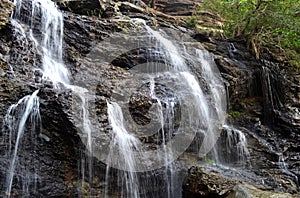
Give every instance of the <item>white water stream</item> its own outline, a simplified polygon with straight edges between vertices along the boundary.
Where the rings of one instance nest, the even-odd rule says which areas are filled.
[[[183,46],[170,40],[167,36],[151,28],[142,19],[135,19],[133,23],[141,23],[147,33],[149,41],[155,41],[158,52],[163,55],[167,70],[163,72],[153,72],[149,77],[151,97],[156,101],[156,109],[161,130],[156,131],[161,138],[160,143],[161,148],[160,152],[145,151],[139,138],[134,135],[129,129],[122,109],[117,102],[107,102],[108,112],[108,119],[112,129],[113,138],[110,143],[110,152],[108,156],[106,174],[106,183],[111,182],[110,174],[111,168],[116,166],[114,157],[118,156],[117,162],[126,170],[118,175],[119,182],[124,183],[125,188],[122,197],[139,198],[147,186],[142,186],[137,172],[143,170],[143,160],[155,163],[163,165],[158,167],[163,169],[166,189],[166,198],[180,197],[180,184],[176,180],[177,175],[173,163],[181,153],[177,149],[170,140],[177,133],[183,135],[191,128],[190,136],[200,132],[204,139],[199,151],[200,156],[214,150],[214,146],[217,141],[221,127],[225,124],[226,97],[223,83],[216,67],[209,53],[203,50],[195,49],[192,55],[185,51]],[[60,83],[69,88],[81,99],[81,110],[82,122],[81,127],[84,133],[82,135],[86,140],[87,150],[92,153],[93,148],[91,124],[89,118],[89,102],[86,97],[88,90],[69,84],[69,73],[62,60],[63,18],[55,3],[49,0],[32,0],[31,20],[29,25],[31,29],[29,33],[35,44],[43,49],[42,64],[43,80],[53,82],[55,88],[59,88]],[[6,193],[10,197],[17,161],[18,151],[28,118],[32,118],[31,124],[40,123],[38,90],[31,95],[26,96],[10,107],[5,122],[9,127],[9,135],[10,139],[17,133],[16,140],[14,146],[9,145],[10,159],[10,167],[7,174]],[[163,98],[155,90],[158,83],[172,85],[164,79],[170,79],[174,86],[174,98]],[[201,68],[201,75],[206,82],[207,91],[200,85],[198,79],[193,73],[187,63],[187,57],[194,56],[193,63]],[[175,120],[176,104],[174,99],[177,97],[182,107],[180,129],[176,132]],[[15,1],[16,9],[13,20],[18,20],[21,12],[22,0]],[[25,32],[17,21],[14,21],[16,31],[25,36]],[[87,162],[89,171],[90,183],[92,175],[92,158],[88,158]],[[41,38],[36,37],[33,29],[38,29],[42,34]],[[12,113],[17,108],[24,108],[16,116]],[[82,165],[82,180],[85,180],[85,165]],[[218,154],[214,151],[214,159],[218,162]],[[105,197],[109,197],[108,190],[106,186]],[[187,149],[188,144],[181,148]]]
[[[41,121],[39,110],[39,100],[37,96],[39,89],[32,94],[33,95],[28,95],[19,100],[17,103],[12,105],[8,110],[4,120],[4,125],[6,130],[2,131],[9,137],[8,139],[9,143],[9,147],[7,151],[8,156],[10,160],[6,183],[6,194],[10,197],[15,169],[17,164],[18,158],[17,154],[18,154],[19,147],[26,129],[26,123],[29,122],[31,126],[28,126],[32,133],[35,133],[38,126]],[[23,189],[25,189],[24,193],[29,193],[29,189],[25,186],[29,186],[29,182],[33,180],[30,177],[28,182],[26,176],[22,176],[22,181]]]
[[[57,8],[56,4],[50,0],[31,0],[31,14],[29,22],[27,21],[30,28],[28,38],[32,40],[35,44],[37,46],[41,47],[43,51],[42,66],[43,80],[46,81],[50,80],[56,89],[60,83],[71,89],[76,94],[80,97],[82,104],[83,130],[87,138],[88,152],[92,153],[92,147],[90,123],[87,103],[85,99],[85,94],[86,90],[83,88],[69,85],[69,71],[65,66],[62,59],[63,24],[63,17],[61,12]],[[21,143],[20,140],[22,137],[25,129],[25,125],[29,115],[39,120],[32,120],[32,124],[40,122],[39,109],[38,90],[31,95],[26,96],[20,100],[17,104],[11,106],[7,114],[8,119],[5,119],[4,123],[9,126],[10,138],[16,131],[16,126],[18,126],[16,139],[14,147],[15,149],[13,155],[10,156],[11,160],[10,167],[7,174],[6,193],[8,197],[11,195],[11,191],[16,163],[18,156],[18,149]],[[22,37],[27,38],[26,33],[19,21],[22,21],[21,11],[22,3],[28,3],[21,0],[15,0],[14,3],[16,7],[11,20],[15,29]],[[82,175],[82,180],[84,180],[85,164],[88,164],[89,176],[91,179],[92,171],[92,160],[91,156],[87,161],[84,160]],[[12,115],[11,111],[15,111],[16,106],[21,106],[26,106],[25,111],[21,111],[16,115]],[[35,36],[34,29],[38,29],[42,37],[40,38]],[[27,184],[27,194],[29,193],[28,184]],[[11,137],[10,139],[9,143],[11,148]],[[22,183],[27,183],[30,181],[26,181]]]
[[[161,130],[157,132],[162,134],[162,148],[157,160],[162,159],[162,165],[165,175],[166,197],[181,197],[176,190],[179,186],[175,186],[176,171],[175,171],[172,163],[178,156],[177,154],[180,147],[170,146],[169,139],[171,140],[175,129],[174,122],[175,103],[171,99],[168,103],[168,98],[162,98],[156,95],[155,88],[158,83],[165,84],[174,88],[175,95],[180,99],[184,99],[187,105],[183,102],[181,104],[184,109],[182,112],[187,118],[180,120],[182,125],[188,125],[188,129],[192,129],[204,136],[203,142],[199,149],[199,157],[207,153],[212,150],[214,155],[214,160],[218,162],[218,154],[215,145],[219,136],[222,127],[225,123],[226,101],[226,94],[223,82],[216,66],[210,54],[204,50],[194,49],[195,58],[191,61],[201,68],[201,75],[207,84],[208,90],[204,91],[195,75],[191,71],[187,63],[186,57],[192,57],[186,50],[182,50],[183,46],[174,43],[161,33],[146,25],[146,22],[140,19],[134,19],[133,22],[137,24],[142,24],[146,31],[150,42],[154,42],[156,47],[151,57],[159,55],[163,55],[164,61],[164,65],[155,64],[154,68],[144,68],[140,71],[151,71],[150,73],[142,74],[144,82],[149,82],[150,91],[150,95],[152,99],[156,100],[156,111],[160,121]],[[117,102],[108,102],[108,114],[113,133],[113,138],[112,143],[119,153],[117,157],[131,176],[124,177],[126,185],[126,189],[128,193],[126,197],[142,197],[139,192],[144,191],[143,186],[136,187],[139,183],[138,175],[136,172],[142,169],[143,165],[140,161],[147,161],[147,157],[151,159],[152,155],[145,151],[137,136],[130,130],[128,117],[124,117],[123,110]],[[110,179],[108,173],[105,178],[108,183]],[[172,85],[165,79],[172,79]],[[186,129],[182,129],[181,133],[187,133]],[[145,67],[149,67],[152,65],[147,63]],[[107,174],[110,168],[108,165]],[[111,166],[116,168],[116,164]],[[157,68],[160,66],[165,69]]]
[[[58,10],[56,5],[53,1],[49,0],[32,0],[32,7],[31,18],[32,20],[30,25],[32,30],[34,28],[39,28],[43,36],[39,43],[43,50],[43,77],[45,80],[49,79],[55,84],[59,83],[69,84],[69,74],[68,70],[65,66],[62,59],[63,20],[62,13]],[[40,16],[41,21],[35,21],[34,19]]]

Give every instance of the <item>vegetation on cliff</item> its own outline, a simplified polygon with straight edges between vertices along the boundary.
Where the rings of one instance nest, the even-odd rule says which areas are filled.
[[[246,41],[248,46],[258,59],[262,53],[267,52],[272,54],[280,60],[289,62],[288,63],[300,69],[300,5],[298,0],[204,0],[202,4],[196,10],[196,15],[201,11],[210,11],[221,16],[225,21],[223,28],[224,32],[228,37],[236,39],[242,39]]]

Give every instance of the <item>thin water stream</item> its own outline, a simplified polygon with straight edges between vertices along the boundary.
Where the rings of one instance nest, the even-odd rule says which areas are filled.
[[[11,17],[12,24],[17,32],[23,37],[27,39],[32,39],[36,46],[41,47],[43,52],[42,61],[42,65],[43,81],[51,81],[55,88],[59,88],[59,84],[63,84],[67,87],[71,89],[80,97],[82,104],[83,130],[87,137],[88,152],[92,153],[91,144],[91,130],[89,126],[89,115],[86,101],[84,96],[85,92],[84,88],[69,85],[69,72],[63,62],[62,58],[63,48],[62,50],[63,36],[63,17],[61,13],[54,2],[50,0],[31,0],[31,5],[30,20],[25,20],[30,29],[28,35],[22,27],[21,23],[24,22],[21,13],[22,3],[28,3],[21,0],[15,0],[14,3],[17,7]],[[4,120],[4,124],[9,126],[9,148],[11,147],[12,138],[14,133],[17,133],[13,155],[10,155],[10,149],[7,152],[10,159],[10,167],[7,172],[6,193],[9,198],[11,195],[11,191],[14,178],[15,167],[17,166],[18,150],[19,146],[22,144],[21,140],[25,130],[27,121],[29,117],[39,119],[37,120],[31,119],[31,125],[40,124],[39,105],[38,90],[31,95],[26,96],[19,100],[17,104],[11,106],[8,111],[6,117],[11,119]],[[88,164],[89,174],[91,178],[92,172],[92,161],[90,157],[85,163]],[[30,177],[29,181],[24,180],[23,183],[26,183],[26,193],[24,195],[29,196],[29,187]],[[23,112],[21,109],[16,115],[11,114],[20,106],[26,106]],[[36,36],[33,29],[38,29],[43,37],[36,37]],[[83,181],[85,170],[82,170],[83,174]]]
[[[147,34],[143,38],[155,43],[156,48],[147,55],[150,57],[163,58],[163,64],[151,64],[150,62],[136,67],[135,71],[139,71],[138,75],[142,76],[143,82],[146,84],[149,97],[155,101],[154,110],[157,117],[153,117],[159,124],[161,130],[153,131],[157,133],[157,141],[162,144],[156,148],[161,152],[156,156],[157,164],[161,165],[154,168],[162,170],[164,176],[165,190],[163,197],[181,197],[177,190],[181,184],[174,184],[178,181],[177,173],[173,166],[178,156],[178,149],[181,149],[181,143],[184,142],[184,137],[179,144],[174,143],[174,137],[178,134],[187,134],[189,130],[195,131],[190,134],[195,136],[198,132],[203,136],[203,140],[198,149],[198,155],[202,156],[212,151],[214,161],[217,163],[223,163],[219,159],[219,155],[216,143],[220,135],[222,127],[226,127],[225,113],[226,111],[226,94],[224,84],[216,66],[210,54],[206,50],[193,49],[193,55],[189,54],[184,48],[184,46],[175,41],[171,41],[162,33],[153,29],[142,19],[132,19],[135,24],[142,24]],[[139,194],[145,190],[143,185],[139,185],[140,181],[138,172],[142,170],[154,171],[142,162],[153,161],[153,155],[147,149],[144,142],[140,142],[140,136],[134,132],[132,126],[132,121],[126,111],[118,101],[108,102],[108,115],[114,136],[111,143],[111,150],[117,150],[111,158],[116,157],[117,161],[107,165],[106,183],[109,183],[111,179],[109,174],[110,168],[118,167],[117,163],[121,163],[123,170],[128,171],[123,178],[126,185],[121,191],[127,191],[123,197],[152,197]],[[239,151],[241,156],[247,155],[245,136],[238,140],[234,139],[236,135],[241,133],[235,133],[228,137],[228,145],[239,144]],[[204,90],[196,76],[192,73],[188,63],[189,61],[201,68],[201,75],[206,84],[206,90]],[[163,95],[159,94],[159,89],[164,86],[170,88],[174,95],[170,94]],[[174,116],[178,110],[178,105],[181,106],[181,116],[179,119]],[[179,121],[181,126],[178,128],[175,123]],[[187,61],[186,57],[193,57]],[[147,182],[151,185],[151,179]],[[153,130],[150,127],[146,130]]]
[[[140,175],[148,175],[159,169],[163,172],[160,178],[164,189],[162,197],[175,198],[180,196],[181,184],[175,164],[177,159],[188,147],[196,135],[203,136],[202,142],[197,151],[198,156],[205,155],[212,150],[213,156],[216,163],[221,163],[218,152],[215,146],[220,134],[221,128],[225,125],[226,97],[224,85],[217,68],[211,56],[207,51],[193,48],[192,52],[186,50],[184,45],[172,40],[161,32],[153,29],[142,19],[133,19],[132,22],[137,25],[142,24],[148,40],[155,43],[156,48],[151,57],[163,56],[163,63],[157,64],[155,68],[147,68],[149,72],[144,73],[137,70],[145,83],[149,97],[155,104],[153,109],[158,129],[149,128],[137,132],[150,133],[154,141],[150,145],[142,141],[142,137],[132,130],[133,126],[138,127],[133,119],[129,119],[127,111],[116,101],[107,101],[108,120],[112,130],[109,151],[106,161],[106,186],[104,194],[106,198],[110,197],[108,188],[112,185],[111,181],[115,181],[112,172],[119,168],[117,178],[117,182],[122,184],[121,193],[123,198],[158,197],[155,193],[145,193],[150,186],[155,186],[157,181],[148,180]],[[31,0],[31,15],[28,24],[30,30],[26,33],[20,24],[22,20],[21,11],[23,1],[15,0],[16,9],[13,15],[12,23],[17,31],[23,36],[32,39],[37,46],[41,47],[43,53],[42,62],[43,81],[51,81],[55,89],[59,89],[61,85],[72,90],[75,95],[80,98],[81,106],[80,115],[82,119],[81,127],[82,131],[81,137],[87,146],[88,160],[83,160],[81,181],[85,181],[85,168],[87,163],[89,175],[89,182],[92,183],[93,171],[93,141],[92,136],[93,130],[90,119],[88,93],[87,89],[70,84],[69,78],[70,74],[62,60],[63,48],[63,18],[55,3],[49,0]],[[38,90],[31,95],[25,96],[9,108],[5,121],[6,131],[9,141],[9,147],[6,154],[11,163],[7,172],[6,193],[10,198],[15,174],[15,170],[18,163],[18,148],[22,143],[21,139],[27,127],[35,131],[40,122]],[[24,180],[24,193],[28,198],[35,190],[28,189],[33,179]],[[200,83],[198,77],[192,72],[189,63],[199,68],[204,85]],[[239,150],[242,156],[245,152],[246,143],[244,136],[240,136],[241,142]],[[33,29],[39,29],[42,37],[37,36]],[[236,136],[230,136],[230,142]]]

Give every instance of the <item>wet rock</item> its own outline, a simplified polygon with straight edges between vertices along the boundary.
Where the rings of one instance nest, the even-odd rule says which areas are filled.
[[[85,0],[81,1],[73,0],[69,0],[67,1],[58,1],[58,4],[61,10],[63,10],[71,12],[82,15],[95,16],[100,16],[102,12],[106,9],[106,4],[110,1],[102,0]]]
[[[190,16],[193,14],[195,7],[202,1],[198,0],[154,0],[142,0],[150,7],[154,8],[157,10],[170,15],[179,16]]]
[[[14,6],[12,2],[8,0],[1,0],[0,3],[0,29],[1,29],[8,23],[10,14],[13,10]]]
[[[95,107],[97,114],[97,120],[100,124],[99,133],[106,133],[110,130],[108,124],[106,108],[106,100],[111,98],[116,87],[121,84],[123,79],[130,76],[126,70],[140,63],[144,63],[147,56],[147,50],[131,51],[109,63],[98,61],[99,56],[90,56],[92,52],[101,53],[102,40],[113,37],[115,32],[121,32],[125,35],[132,30],[132,25],[124,14],[145,19],[148,24],[153,24],[159,28],[167,27],[172,29],[165,34],[174,36],[177,40],[191,42],[199,48],[205,48],[214,54],[214,58],[223,78],[228,90],[228,120],[244,129],[248,142],[248,147],[251,157],[251,166],[246,168],[257,176],[250,179],[239,174],[234,175],[241,180],[250,180],[264,188],[272,189],[294,193],[298,192],[297,179],[300,175],[299,117],[299,76],[281,64],[257,60],[249,53],[243,43],[237,42],[230,43],[220,40],[221,38],[208,31],[201,31],[195,32],[176,25],[178,21],[167,15],[141,5],[127,2],[110,3],[105,7],[102,1],[68,1],[59,4],[64,11],[64,61],[72,74],[72,83],[86,87],[91,87],[95,89]],[[74,123],[75,96],[63,87],[61,93],[54,89],[52,83],[42,83],[40,69],[42,65],[41,55],[42,51],[29,39],[24,38],[15,28],[11,22],[7,23],[9,14],[1,10],[0,15],[5,14],[4,21],[5,26],[0,31],[0,121],[10,105],[15,103],[22,97],[40,88],[41,110],[43,128],[41,132],[35,136],[36,141],[32,145],[29,136],[24,140],[26,144],[25,149],[20,152],[20,158],[31,164],[27,156],[32,156],[40,167],[39,176],[43,182],[38,183],[37,197],[73,197],[91,194],[100,197],[104,187],[105,165],[94,158],[95,173],[97,182],[92,182],[87,179],[80,181],[82,172],[77,169],[80,165],[80,160],[87,157],[84,146]],[[225,178],[216,172],[203,170],[199,168],[192,168],[184,185],[184,197],[199,196],[217,197],[224,196],[236,185],[236,181]],[[190,14],[193,1],[177,1],[173,4],[167,1],[157,1],[156,8],[171,15],[185,15]],[[154,101],[148,97],[140,94],[131,100],[132,110],[145,120],[143,116]],[[118,44],[110,52],[112,57],[116,56],[119,49],[127,48],[121,45],[127,42],[118,39]],[[20,10],[25,17],[30,16],[30,5]],[[4,169],[6,161],[1,161],[0,178],[5,178]],[[188,34],[194,35],[192,40],[185,39]],[[18,182],[14,187],[14,193],[18,193]],[[6,5],[9,1],[1,0],[1,6]],[[31,145],[37,149],[32,155]],[[38,30],[34,30],[35,36],[41,34]],[[163,57],[157,57],[156,61],[162,61]],[[200,69],[190,65],[193,71]],[[237,191],[245,191],[236,186]],[[2,152],[5,145],[0,145]],[[99,15],[107,19],[99,19]],[[158,90],[164,90],[163,86]],[[29,27],[22,25],[25,29]]]
[[[257,187],[251,184],[239,181],[242,177],[243,173],[235,172],[236,170],[230,173],[225,173],[229,171],[225,169],[225,172],[218,172],[214,170],[202,167],[192,167],[189,171],[184,181],[183,186],[183,198],[196,197],[215,197],[238,198],[258,198],[262,197],[264,198],[279,197],[296,198],[297,196],[294,191],[294,194],[276,192],[269,189],[259,189],[261,188],[266,188],[262,186]],[[259,180],[259,176],[254,179]],[[249,174],[247,177],[251,177]],[[248,182],[252,182],[249,179]]]
[[[198,167],[192,167],[189,171],[187,176],[184,181],[183,186],[183,198],[198,197],[226,197],[226,196],[230,191],[238,182],[234,180],[223,177],[217,172],[213,171],[209,171],[204,168]]]
[[[215,55],[215,61],[225,82],[228,92],[228,119],[231,123],[241,127],[244,134],[246,134],[250,156],[251,170],[258,176],[262,176],[263,188],[274,189],[291,193],[297,192],[299,172],[295,168],[299,162],[298,157],[300,155],[290,151],[294,149],[295,142],[299,141],[298,117],[297,92],[299,84],[297,80],[297,75],[293,75],[293,68],[288,68],[273,60],[256,60],[241,43],[225,43],[211,36],[209,40],[204,38],[210,34],[194,35],[195,39],[204,42],[203,46]],[[282,160],[281,154],[284,154],[284,163]],[[216,48],[209,47],[216,44]],[[253,182],[259,185],[260,182]]]
[[[262,93],[261,88],[259,71],[260,63],[251,56],[251,54],[247,53],[241,45],[239,45],[233,49],[230,48],[235,45],[231,43],[215,42],[214,44],[218,47],[212,51],[215,54],[214,59],[219,69],[224,80],[226,81],[225,86],[227,86],[229,103],[228,111],[237,111],[241,112],[248,111],[244,106],[245,100],[250,98],[261,97]]]
[[[246,184],[238,184],[240,185],[235,186],[226,198],[261,198],[259,197],[268,198],[295,198],[298,196],[296,195],[292,195],[288,193],[280,193],[269,191],[261,190],[256,188],[256,187]]]
[[[125,14],[130,13],[128,12],[135,13],[145,13],[145,9],[144,9],[141,7],[137,5],[135,5],[129,2],[120,2],[116,5],[118,5],[120,11]]]

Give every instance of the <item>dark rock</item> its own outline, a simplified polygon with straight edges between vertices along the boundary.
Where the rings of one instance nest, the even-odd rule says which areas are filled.
[[[241,176],[238,178],[235,174],[242,174],[240,173],[232,173],[225,176],[220,172],[219,172],[201,167],[192,167],[189,171],[184,181],[183,186],[183,198],[198,197],[219,197],[234,198],[267,197],[265,198],[274,197],[280,197],[295,198],[298,196],[293,194],[285,193],[280,193],[270,190],[262,190],[255,186],[248,183],[240,183]]]
[[[115,6],[108,6],[103,12],[101,16],[103,18],[113,18],[111,17],[116,16],[119,10],[118,9],[117,11]]]
[[[76,14],[92,16],[100,16],[105,9],[106,7],[107,2],[102,0],[84,0],[80,1],[74,0],[70,0],[66,1],[58,1],[58,4],[61,10],[63,10],[75,13]]]
[[[194,11],[196,6],[202,1],[200,0],[142,0],[150,7],[154,8],[157,10],[170,15],[179,16],[190,16],[192,15]]]
[[[204,168],[196,167],[192,167],[189,171],[187,176],[184,181],[183,186],[183,193],[182,197],[184,198],[197,197],[226,197],[226,196],[230,191],[238,182],[234,180],[221,176],[218,172],[213,171],[209,171]]]
[[[72,83],[94,89],[95,109],[97,115],[95,119],[99,124],[99,133],[109,133],[110,129],[108,124],[106,100],[111,98],[123,79],[135,76],[127,70],[148,60],[164,63],[163,56],[149,57],[151,48],[127,49],[126,39],[118,39],[107,54],[103,53],[106,37],[116,41],[114,33],[124,31],[123,34],[135,31],[125,14],[145,19],[148,24],[153,24],[159,28],[166,27],[170,29],[166,34],[183,42],[190,42],[199,48],[204,47],[214,54],[214,58],[228,90],[228,121],[240,128],[247,138],[251,164],[237,174],[232,170],[226,170],[223,174],[233,175],[242,181],[246,181],[262,188],[295,193],[300,190],[296,178],[300,176],[299,119],[300,81],[297,73],[284,65],[273,60],[257,60],[247,50],[242,42],[226,42],[209,31],[198,31],[197,33],[177,25],[177,21],[163,13],[156,12],[142,5],[125,2],[109,3],[105,5],[100,1],[94,0],[89,2],[71,1],[58,3],[64,11],[64,61],[72,75]],[[42,50],[29,39],[24,38],[14,27],[12,21],[9,22],[7,8],[2,13],[3,5],[12,5],[6,1],[2,0],[0,8],[5,26],[0,26],[0,121],[2,121],[7,109],[25,95],[32,94],[35,90],[40,89],[39,95],[41,103],[42,129],[39,134],[32,136],[26,130],[24,138],[24,146],[20,151],[19,159],[31,165],[30,159],[34,159],[39,168],[36,197],[77,197],[92,195],[100,198],[105,187],[105,165],[93,157],[94,179],[90,181],[88,170],[82,171],[81,162],[89,157],[85,152],[85,147],[80,136],[80,131],[74,124],[78,116],[75,110],[80,104],[74,102],[78,97],[71,94],[70,90],[62,87],[60,91],[54,89],[51,82],[41,82]],[[194,197],[198,196],[219,197],[225,196],[237,181],[223,177],[219,173],[198,168],[192,168],[184,184],[183,197]],[[146,114],[153,101],[147,93],[132,94],[130,111],[144,124],[149,120]],[[172,15],[189,15],[195,1],[165,1],[157,1],[156,9]],[[1,159],[0,165],[1,190],[3,194],[7,161]],[[30,14],[30,4],[25,4],[20,13],[25,16],[21,21],[28,21]],[[156,89],[162,97],[173,92],[158,84]],[[17,196],[21,196],[20,180],[12,187]],[[163,195],[164,184],[154,189]],[[161,182],[164,178],[159,170],[150,176],[159,175]],[[7,145],[0,144],[1,157]],[[195,74],[200,69],[189,63]],[[40,38],[41,32],[36,28],[33,33]],[[121,49],[127,51],[121,55],[117,54]],[[81,182],[81,176],[85,173],[87,177]],[[141,175],[142,181],[150,175]],[[235,153],[237,149],[231,149],[230,153]],[[194,40],[186,38],[191,34]],[[148,188],[146,194],[152,194]],[[107,19],[99,19],[99,15]],[[22,24],[25,30],[29,28]],[[250,177],[247,171],[252,171]],[[117,197],[119,192],[113,192]],[[22,169],[16,171],[21,174]]]

